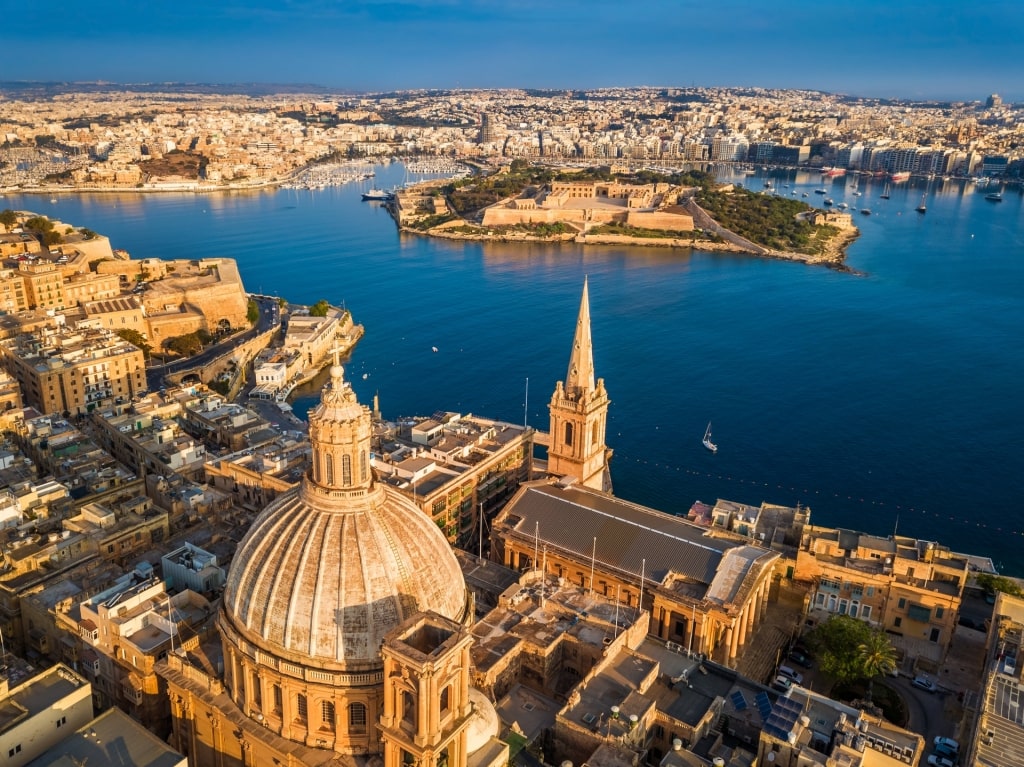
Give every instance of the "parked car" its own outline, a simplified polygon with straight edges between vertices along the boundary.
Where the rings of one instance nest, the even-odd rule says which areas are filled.
[[[921,675],[914,678],[911,683],[914,687],[930,692],[935,692],[937,688],[934,682],[926,676]]]
[[[935,755],[948,759],[955,762],[958,758],[958,752],[944,746],[940,745],[935,747],[934,752]]]
[[[802,674],[796,672],[793,668],[783,665],[778,668],[778,674],[787,677],[794,683],[801,686],[803,679]]]
[[[942,756],[935,754],[931,754],[927,760],[927,764],[933,767],[956,767],[955,762],[952,761]]]
[[[771,684],[771,687],[781,692],[786,692],[790,690],[792,686],[792,681],[788,678],[782,675],[777,675]]]
[[[810,658],[802,651],[795,648],[788,653],[788,659],[800,666],[806,668],[811,668],[812,663]]]
[[[941,748],[952,751],[954,753],[959,753],[959,745],[957,741],[951,738],[940,736],[935,736],[933,743],[936,748]]]

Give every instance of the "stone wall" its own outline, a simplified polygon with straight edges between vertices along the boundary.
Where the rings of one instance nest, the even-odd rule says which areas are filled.
[[[628,225],[640,228],[676,231],[693,231],[694,227],[693,218],[690,216],[658,211],[644,212],[630,209],[625,220]]]

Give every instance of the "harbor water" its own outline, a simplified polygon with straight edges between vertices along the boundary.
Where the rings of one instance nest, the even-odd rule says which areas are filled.
[[[848,264],[859,274],[743,255],[639,248],[535,244],[463,243],[400,234],[381,205],[359,201],[364,187],[390,188],[404,179],[398,164],[378,167],[374,180],[335,188],[215,194],[108,194],[1,197],[0,206],[31,210],[100,232],[137,258],[236,258],[247,289],[309,304],[323,298],[348,308],[367,331],[345,368],[347,376],[366,405],[377,394],[386,418],[452,409],[547,428],[547,405],[556,381],[565,377],[583,278],[589,278],[596,367],[612,398],[608,431],[616,495],[672,513],[684,513],[697,499],[808,505],[815,523],[933,539],[956,550],[990,556],[1004,572],[1024,576],[1024,510],[1021,505],[1024,410],[1024,202],[1018,189],[1007,189],[997,204],[970,182],[916,179],[892,186],[889,200],[880,199],[885,180],[860,179],[854,192],[852,177],[829,179],[829,198],[847,202],[862,235],[849,249]],[[819,173],[777,171],[725,177],[750,187],[821,204]],[[709,420],[719,449],[714,455],[700,444]],[[317,400],[311,391],[293,403],[300,415]]]

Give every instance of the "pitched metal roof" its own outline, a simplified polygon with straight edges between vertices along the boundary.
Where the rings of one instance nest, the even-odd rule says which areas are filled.
[[[743,544],[706,535],[706,529],[674,516],[575,485],[544,484],[526,487],[504,510],[502,517],[522,538],[536,538],[539,549],[546,544],[576,555],[585,562],[593,556],[604,567],[639,577],[643,569],[645,580],[663,583],[671,571],[708,586],[714,580],[725,552],[739,548],[753,549]]]

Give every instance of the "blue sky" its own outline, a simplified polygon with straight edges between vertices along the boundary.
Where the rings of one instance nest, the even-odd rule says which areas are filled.
[[[197,0],[32,0],[0,0],[0,80],[143,81],[314,83],[346,90],[465,87],[585,88],[638,85],[686,86],[691,85],[805,88],[881,97],[981,99],[994,92],[1009,100],[1024,100],[1024,2],[1017,0],[956,1],[880,0],[780,0],[774,3],[750,0],[647,0],[643,2],[596,0]]]

